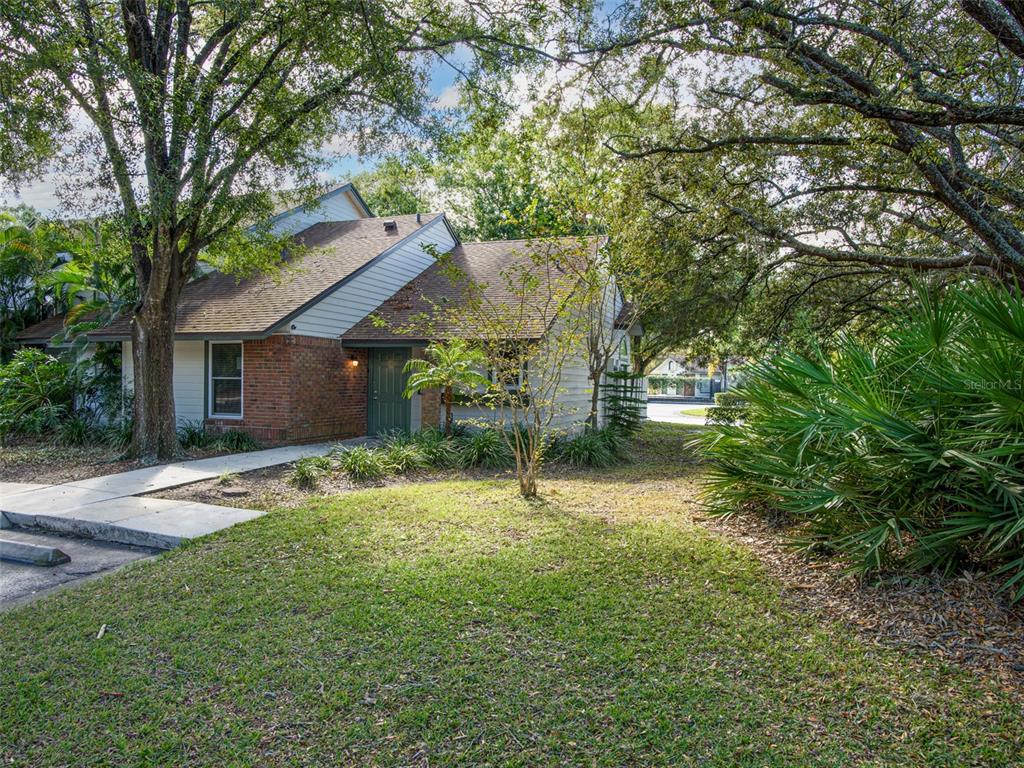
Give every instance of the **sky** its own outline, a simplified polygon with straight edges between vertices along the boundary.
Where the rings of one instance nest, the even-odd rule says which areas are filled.
[[[12,189],[0,189],[0,207],[13,206],[21,204],[29,205],[43,215],[61,215],[61,205],[56,193],[57,177],[46,173],[40,180],[24,185],[16,192]],[[438,61],[433,66],[430,73],[429,91],[435,100],[435,105],[442,108],[450,108],[458,106],[457,72],[448,65]],[[339,181],[348,179],[361,171],[372,169],[378,160],[372,157],[361,158],[354,154],[349,154],[335,159],[322,175],[328,181]]]

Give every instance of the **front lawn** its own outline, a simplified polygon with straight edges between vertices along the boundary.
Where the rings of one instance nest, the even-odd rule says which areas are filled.
[[[563,475],[543,483],[544,503],[520,501],[513,480],[454,480],[355,491],[265,516],[88,585],[0,616],[0,757],[6,765],[176,765],[672,765],[1009,765],[1019,761],[1024,739],[1019,698],[969,671],[865,643],[841,627],[794,608],[750,551],[695,521],[697,467],[680,459],[679,429],[660,424],[644,433],[642,461],[617,469]]]

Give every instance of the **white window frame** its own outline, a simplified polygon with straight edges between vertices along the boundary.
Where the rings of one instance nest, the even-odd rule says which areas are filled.
[[[241,421],[244,416],[244,347],[242,340],[236,341],[212,341],[207,344],[207,389],[208,395],[207,412],[208,418],[235,420]],[[240,412],[236,414],[222,414],[213,412],[215,400],[213,383],[215,378],[213,374],[213,349],[215,345],[238,345],[240,349],[241,360],[239,380],[240,386]],[[236,377],[216,377],[220,379],[232,380]]]
[[[521,360],[515,383],[507,382],[504,387],[507,392],[514,393],[521,391],[524,383],[526,374],[528,370],[528,361]],[[490,367],[487,372],[487,377],[493,386],[500,387],[501,383],[499,380],[497,369]]]

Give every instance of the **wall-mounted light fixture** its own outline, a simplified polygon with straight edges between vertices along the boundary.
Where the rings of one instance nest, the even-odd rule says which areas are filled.
[[[352,367],[356,367],[359,365],[359,361],[356,355],[352,354],[349,358],[349,362]]]

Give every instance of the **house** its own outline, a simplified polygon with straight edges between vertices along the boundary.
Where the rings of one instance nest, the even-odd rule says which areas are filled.
[[[181,294],[175,331],[173,388],[178,423],[203,421],[211,430],[242,429],[266,444],[293,443],[374,434],[394,429],[415,429],[439,423],[440,397],[435,391],[404,398],[406,360],[421,355],[430,338],[405,335],[395,330],[416,306],[451,299],[452,281],[442,277],[435,255],[444,254],[491,290],[498,290],[500,271],[530,245],[523,242],[461,243],[443,212],[375,218],[349,183],[328,192],[314,204],[297,206],[274,217],[269,224],[274,232],[291,234],[306,247],[277,274],[241,279],[211,270],[190,282]],[[587,417],[591,384],[582,357],[564,371],[566,413],[578,409],[577,422]],[[124,318],[89,334],[90,341],[121,343],[123,381],[132,386],[131,320]],[[617,328],[627,358],[630,329]],[[530,333],[543,334],[549,331],[541,320]],[[606,321],[615,324],[614,311]]]
[[[689,397],[706,400],[712,398],[716,392],[723,391],[728,388],[728,382],[721,370],[713,371],[706,359],[689,359],[681,355],[669,354],[658,363],[648,374],[649,394],[655,397],[659,395]]]

